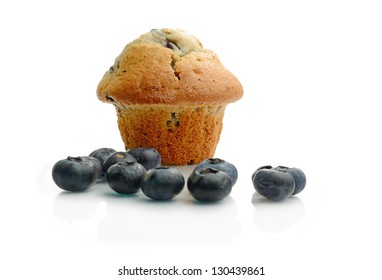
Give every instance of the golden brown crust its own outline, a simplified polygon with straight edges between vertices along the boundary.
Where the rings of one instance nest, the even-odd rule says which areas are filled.
[[[164,31],[153,32],[145,34],[125,47],[123,51],[117,58],[114,64],[99,83],[97,90],[98,98],[103,101],[112,103],[119,107],[129,105],[159,104],[188,105],[196,106],[203,105],[215,105],[231,103],[241,98],[243,89],[237,78],[223,66],[216,55],[211,51],[203,49],[199,41],[195,38],[175,30],[163,29]],[[154,36],[163,36],[158,39]]]
[[[117,111],[119,129],[126,148],[149,147],[156,148],[161,154],[164,165],[177,165],[196,164],[207,158],[213,157],[222,129],[222,121],[226,104],[233,102],[241,98],[243,89],[238,79],[223,66],[216,55],[211,51],[203,49],[202,45],[195,37],[180,30],[163,29],[152,31],[143,35],[125,47],[123,51],[116,59],[114,64],[106,73],[98,85],[97,94],[100,100],[114,104]]]

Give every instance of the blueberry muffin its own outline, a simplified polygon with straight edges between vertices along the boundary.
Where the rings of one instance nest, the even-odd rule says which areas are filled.
[[[97,89],[98,98],[104,102],[111,103],[116,107],[119,129],[126,149],[141,147],[154,147],[161,153],[163,165],[180,165],[195,164],[207,158],[213,157],[221,133],[225,108],[227,104],[234,102],[242,97],[243,89],[238,79],[222,65],[217,56],[211,51],[204,48],[197,38],[192,35],[180,30],[170,29],[154,29],[128,44],[99,82]]]

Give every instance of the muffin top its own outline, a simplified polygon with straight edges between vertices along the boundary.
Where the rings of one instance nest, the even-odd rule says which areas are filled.
[[[171,105],[192,105],[196,106],[225,104],[233,102],[241,98],[243,93],[243,89],[238,79],[222,65],[217,56],[212,51],[204,49],[199,40],[192,35],[180,30],[170,29],[153,29],[127,45],[118,57],[99,83],[97,89],[97,96],[102,101],[112,103],[117,106],[166,104]]]

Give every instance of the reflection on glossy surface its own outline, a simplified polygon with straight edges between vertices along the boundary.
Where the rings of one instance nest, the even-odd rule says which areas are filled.
[[[271,232],[276,233],[285,231],[296,223],[300,222],[304,218],[305,214],[305,206],[302,200],[296,196],[293,196],[283,201],[277,202],[269,201],[267,198],[263,197],[256,192],[252,195],[252,203],[255,208],[253,216],[253,221],[256,228],[262,231],[267,232]]]
[[[237,207],[235,201],[230,197],[216,203],[203,203],[195,201],[188,192],[186,184],[183,191],[171,201],[154,201],[144,196],[141,191],[132,195],[121,195],[114,192],[108,187],[106,182],[99,182],[88,190],[80,193],[60,192],[53,202],[52,210],[58,219],[71,222],[81,221],[95,217],[101,203],[107,207],[101,208],[106,212],[99,215],[97,229],[99,238],[106,243],[129,243],[133,244],[146,243],[157,243],[161,242],[168,243],[214,243],[229,242],[239,238],[241,231],[241,225],[237,217]],[[183,174],[186,181],[194,166],[177,167]]]
[[[56,197],[53,202],[53,211],[56,217],[61,220],[68,222],[72,222],[81,221],[88,219],[96,213],[98,202],[87,198],[88,194],[88,191],[77,193],[62,191]]]
[[[241,230],[241,226],[236,217],[236,206],[234,200],[229,198],[220,203],[212,204],[203,204],[195,202],[187,193],[184,196],[176,198],[172,201],[153,201],[146,198],[141,194],[139,198],[126,201],[118,197],[109,196],[106,198],[107,208],[106,216],[100,221],[98,230],[100,238],[106,242],[149,243],[168,242],[173,243],[204,242],[208,243],[223,242],[229,241],[237,238],[240,234]]]

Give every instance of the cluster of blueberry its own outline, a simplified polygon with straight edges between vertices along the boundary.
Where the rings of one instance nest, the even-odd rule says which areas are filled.
[[[99,179],[105,179],[112,190],[121,194],[133,194],[141,190],[148,197],[154,200],[167,200],[171,199],[180,193],[183,189],[185,184],[185,180],[181,172],[174,167],[161,166],[161,157],[157,150],[153,148],[139,148],[131,149],[125,152],[117,151],[110,148],[101,148],[92,152],[89,156],[71,157],[59,161],[53,166],[52,175],[54,181],[61,189],[69,191],[82,191],[90,187]],[[203,201],[218,201],[223,199],[228,196],[237,180],[238,176],[237,170],[234,165],[221,159],[213,158],[204,161],[197,165],[189,177],[187,182],[187,186],[190,193],[196,200]]]
[[[306,183],[306,177],[304,173],[301,169],[297,168],[291,168],[283,166],[272,167],[268,165],[259,168],[254,172],[252,176],[252,180],[255,190],[261,195],[271,200],[276,201],[280,201],[288,198],[293,195],[300,193],[305,187]]]

